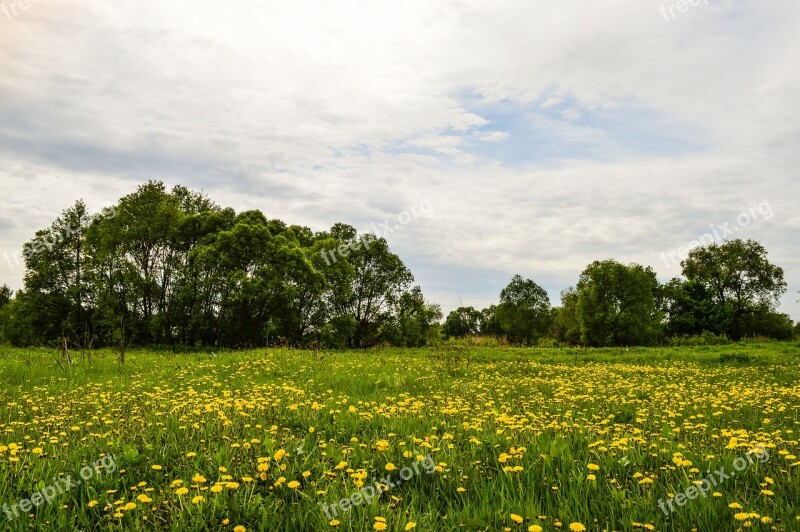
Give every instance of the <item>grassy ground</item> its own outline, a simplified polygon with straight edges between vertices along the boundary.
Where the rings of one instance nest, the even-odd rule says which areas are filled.
[[[271,530],[556,530],[800,530],[800,343],[771,343],[705,347],[587,350],[531,349],[444,349],[322,353],[286,350],[192,354],[131,351],[122,365],[110,351],[92,351],[90,359],[74,352],[71,366],[59,361],[54,351],[0,349],[0,503],[5,503],[0,518],[10,530],[84,529]]]

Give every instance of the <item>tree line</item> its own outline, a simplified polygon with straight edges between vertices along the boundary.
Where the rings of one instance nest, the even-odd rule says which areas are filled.
[[[661,285],[652,269],[638,264],[625,265],[613,260],[595,261],[583,270],[576,285],[562,291],[560,307],[552,307],[545,290],[533,281],[516,274],[500,294],[499,303],[481,310],[470,307],[461,307],[448,314],[443,327],[444,334],[450,337],[485,335],[503,338],[516,345],[561,345],[612,346],[653,345],[669,340],[705,337],[706,341],[736,340],[756,336],[778,339],[789,339],[800,334],[800,324],[794,325],[789,316],[776,311],[780,298],[787,290],[783,269],[768,262],[766,249],[755,241],[732,240],[692,249],[682,264],[682,276]]]
[[[441,308],[425,301],[411,273],[382,237],[360,235],[350,225],[338,224],[323,233],[268,217],[258,210],[236,213],[233,209],[220,207],[204,195],[179,186],[168,191],[163,183],[150,181],[99,215],[90,215],[83,201],[78,201],[24,246],[24,288],[1,305],[0,331],[12,345],[54,345],[65,341],[78,346],[177,344],[192,346],[253,347],[272,345],[316,345],[357,348],[379,345],[422,346],[440,331]],[[351,251],[335,262],[325,261],[325,253],[343,246]]]
[[[518,345],[652,345],[669,338],[704,334],[735,339],[755,335],[786,339],[798,332],[787,315],[776,313],[779,298],[786,290],[782,269],[768,262],[766,250],[757,242],[736,240],[694,249],[682,264],[682,276],[662,285],[651,268],[608,260],[591,263],[581,274],[576,286],[561,292],[561,305],[553,308],[543,287],[517,274],[501,292],[498,304],[479,311],[472,307],[457,308],[443,322],[440,306],[426,301],[411,272],[383,239],[341,223],[321,232],[269,218],[257,210],[240,212],[218,206],[205,195],[178,185],[169,191],[163,183],[151,180],[97,215],[91,215],[83,201],[78,201],[22,247],[26,269],[23,289],[14,295],[6,286],[0,287],[0,340],[19,346],[67,344],[78,347],[156,344],[242,348],[277,345],[361,348],[383,345],[414,347],[435,344],[445,337],[494,336]]]

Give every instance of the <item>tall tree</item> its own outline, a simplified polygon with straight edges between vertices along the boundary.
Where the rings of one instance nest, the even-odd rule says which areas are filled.
[[[560,342],[572,345],[576,345],[581,343],[581,327],[580,318],[578,312],[578,294],[574,288],[571,287],[561,292],[561,306],[556,309],[556,314],[553,325],[551,329],[551,335]]]
[[[410,290],[403,293],[398,300],[394,328],[389,337],[391,344],[406,347],[421,347],[436,340],[439,330],[442,313],[439,305],[427,303],[424,298],[420,286],[415,286]]]
[[[27,308],[34,327],[41,329],[42,337],[52,342],[63,336],[73,341],[80,341],[90,327],[87,306],[92,295],[86,277],[86,257],[83,235],[91,220],[84,202],[80,200],[67,209],[46,229],[37,231],[33,240],[25,244],[23,253],[25,257],[26,269],[24,280],[27,301],[31,303]]]
[[[444,324],[443,331],[446,336],[461,338],[470,335],[475,335],[480,333],[480,326],[482,317],[481,312],[470,306],[465,307],[460,307],[450,312],[447,317]]]
[[[412,274],[397,255],[391,252],[385,239],[368,234],[359,237],[345,226],[334,227],[333,234],[350,239],[343,242],[336,237],[329,243],[337,243],[336,250],[340,257],[334,265],[342,263],[341,267],[330,270],[328,298],[332,319],[343,324],[350,323],[355,327],[347,341],[350,347],[370,347],[382,340],[385,325],[392,319],[401,295],[409,289],[413,279]]]
[[[594,346],[648,345],[660,339],[663,315],[659,309],[659,285],[653,269],[636,264],[627,266],[611,260],[593,262],[582,272],[577,287],[577,308],[581,326],[581,339],[583,343]]]
[[[706,331],[716,334],[727,334],[731,318],[728,309],[715,303],[708,287],[704,284],[695,280],[685,281],[675,277],[663,287],[663,309],[665,313],[666,323],[665,333],[669,336],[682,335],[698,335]]]
[[[499,337],[504,335],[503,329],[497,315],[497,305],[490,305],[490,306],[480,311],[480,321],[479,328],[480,334],[485,335]]]
[[[523,279],[518,273],[500,293],[500,302],[497,309],[497,316],[504,331],[511,342],[528,345],[535,343],[538,339],[546,334],[552,323],[551,306],[547,292],[540,286],[530,279]]]
[[[13,295],[13,291],[5,284],[0,287],[0,309],[6,306],[10,302]]]
[[[730,320],[727,326],[728,334],[736,340],[746,334],[746,325],[747,317],[763,308],[773,312],[787,287],[784,277],[783,269],[770,263],[765,248],[756,241],[738,239],[718,244],[714,243],[703,247],[693,249],[682,263],[683,274],[687,280],[695,282],[705,287],[713,303],[724,309]]]

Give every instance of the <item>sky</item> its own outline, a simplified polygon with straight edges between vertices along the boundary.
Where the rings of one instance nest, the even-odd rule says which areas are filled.
[[[678,275],[686,248],[703,239],[752,238],[766,246],[770,261],[784,268],[788,289],[780,309],[800,321],[800,178],[800,5],[790,0],[599,0],[523,1],[493,0],[315,1],[190,1],[0,0],[0,282],[20,289],[24,270],[18,259],[22,245],[81,197],[96,212],[153,178],[203,191],[221,206],[262,210],[267,216],[322,231],[341,221],[362,230],[379,230],[412,271],[427,298],[449,311],[463,304],[482,308],[497,301],[501,289],[518,273],[546,288],[554,305],[589,262],[611,258],[652,266],[662,281]]]

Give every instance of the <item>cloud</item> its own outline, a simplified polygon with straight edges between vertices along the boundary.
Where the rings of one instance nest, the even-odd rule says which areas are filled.
[[[201,188],[219,203],[241,209],[258,208],[273,216],[321,230],[340,220],[363,228],[429,198],[436,216],[414,221],[388,237],[391,245],[413,268],[426,293],[450,309],[459,303],[484,305],[516,272],[541,282],[555,299],[590,260],[611,257],[653,265],[664,279],[676,273],[662,264],[658,254],[686,244],[712,224],[728,220],[760,201],[769,200],[775,217],[747,227],[742,234],[763,241],[774,260],[785,268],[791,291],[800,290],[796,210],[791,202],[800,192],[794,169],[800,164],[800,71],[793,67],[800,38],[800,12],[784,1],[710,2],[666,22],[656,1],[605,0],[588,4],[461,0],[411,1],[393,5],[353,0],[274,4],[240,0],[120,4],[91,1],[37,3],[9,19],[0,13],[0,214],[0,252],[15,251],[80,196],[94,209],[110,204],[149,178]],[[23,272],[0,260],[0,279],[19,288]],[[788,304],[783,309],[800,319],[800,305]]]

